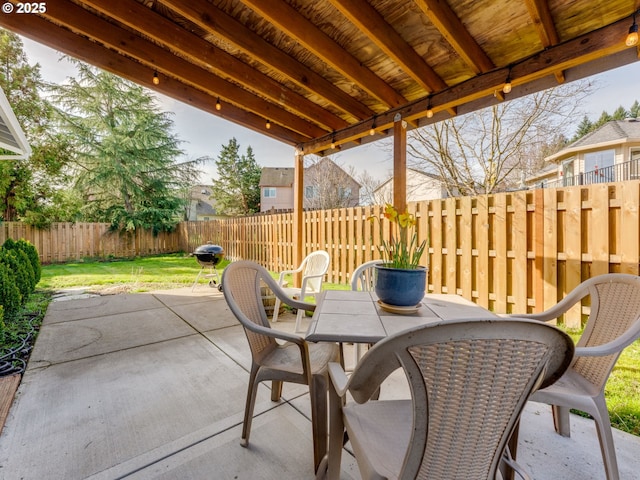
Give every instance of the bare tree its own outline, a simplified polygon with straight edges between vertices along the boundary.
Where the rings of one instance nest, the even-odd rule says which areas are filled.
[[[416,168],[440,176],[445,184],[449,195],[473,195],[490,193],[518,186],[525,175],[529,175],[539,168],[541,153],[549,154],[550,145],[564,144],[564,137],[558,135],[574,122],[583,99],[591,92],[593,86],[585,81],[579,81],[499,104],[462,116],[450,119],[412,131],[409,136],[408,149],[411,164]]]
[[[355,170],[353,166],[345,168],[327,157],[314,157],[308,157],[308,163],[305,167],[304,192],[304,207],[312,209],[329,209],[358,206],[359,202],[359,184],[355,179]]]
[[[385,192],[381,192],[378,188],[386,182],[392,179],[392,175],[388,175],[385,179],[381,181],[375,178],[365,170],[357,178],[357,180],[360,185],[360,205],[383,205],[386,203],[392,203],[393,201],[390,195],[385,195]]]

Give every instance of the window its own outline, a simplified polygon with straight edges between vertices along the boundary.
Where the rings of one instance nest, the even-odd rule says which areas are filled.
[[[263,194],[264,198],[275,198],[276,196],[276,188],[274,187],[264,187],[263,190]]]
[[[615,151],[612,149],[595,152],[586,153],[584,159],[585,163],[584,176],[585,180],[584,183],[587,184],[609,182],[615,181],[614,169]]]
[[[340,199],[349,199],[351,196],[351,188],[349,187],[343,188],[345,187],[339,187],[339,191],[338,191]]]
[[[317,196],[317,187],[315,186],[306,186],[305,189],[305,198],[310,199],[316,198]]]

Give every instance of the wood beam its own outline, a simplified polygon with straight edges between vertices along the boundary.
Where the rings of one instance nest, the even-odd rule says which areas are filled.
[[[285,2],[279,2],[271,0],[243,0],[243,3],[305,47],[308,51],[319,57],[330,67],[338,71],[355,83],[362,89],[389,107],[395,107],[406,103],[406,99],[349,53],[291,6]]]
[[[386,21],[382,15],[365,0],[330,0],[333,6],[337,9],[351,22],[367,35],[369,39],[390,57],[410,76],[423,88],[428,92],[438,91],[447,87],[446,83],[427,63]]]
[[[263,117],[245,111],[232,105],[226,105],[222,111],[216,111],[214,97],[189,85],[184,84],[169,77],[163,79],[159,85],[153,85],[152,78],[154,70],[76,34],[35,15],[30,15],[28,24],[20,15],[0,15],[0,26],[38,42],[52,47],[61,52],[110,72],[195,107],[280,141],[293,145],[298,144],[310,138],[275,124],[267,131]]]
[[[530,57],[511,67],[511,77],[514,88],[543,78],[561,70],[567,70],[628,49],[624,43],[629,27],[629,18],[624,19],[597,30],[549,48]],[[430,97],[434,113],[484,98],[493,96],[496,91],[500,91],[509,72],[509,68],[501,68],[480,75],[442,91],[380,114],[375,117],[379,131],[392,128],[394,116],[399,113],[404,120],[411,121],[418,119],[425,120]],[[340,144],[360,138],[366,138],[371,120],[361,122],[345,129],[335,132],[336,143]],[[327,150],[330,142],[327,137],[321,137],[300,145],[306,153],[314,153]],[[421,124],[437,122],[435,117]]]
[[[348,114],[357,120],[365,119],[376,113],[336,86],[271,44],[220,9],[205,1],[191,0],[158,0],[164,5],[194,24],[215,36],[231,43],[245,54],[285,76],[291,81],[329,102],[335,107]],[[267,58],[268,64],[264,63]]]
[[[150,42],[139,36],[101,18],[67,0],[57,0],[59,8],[47,10],[43,17],[77,32],[166,75],[205,91],[216,97],[218,96],[229,99],[243,108],[263,117],[263,121],[270,120],[309,137],[315,137],[325,134],[325,130],[249,92],[242,89],[230,82],[221,78],[202,68],[190,63],[158,45]]]
[[[484,73],[496,68],[493,62],[470,34],[464,25],[446,2],[442,0],[416,0],[415,3],[424,13],[450,44],[476,74]]]

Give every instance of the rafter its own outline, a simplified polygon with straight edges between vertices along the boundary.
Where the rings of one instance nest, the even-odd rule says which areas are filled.
[[[548,48],[559,43],[560,39],[556,29],[547,0],[525,0],[526,4],[544,48]],[[565,79],[564,72],[559,71],[554,73],[559,84],[564,83]]]
[[[206,1],[190,0],[159,0],[162,4],[209,33],[230,42],[246,54],[263,64],[268,59],[268,66],[286,77],[291,81],[317,95],[341,110],[357,119],[367,118],[375,113],[356,99],[266,41],[229,15]]]
[[[202,68],[187,62],[161,47],[92,14],[87,10],[66,0],[57,0],[61,8],[51,9],[42,16],[59,25],[64,25],[104,45],[132,58],[149,67],[200,89],[215,97],[233,99],[235,103],[265,118],[310,137],[321,135],[327,131],[311,123],[305,122],[297,116],[221,78]]]
[[[438,91],[448,87],[445,82],[409,44],[387,23],[382,15],[364,0],[329,0],[339,11],[362,31],[367,34],[368,38],[373,42],[399,65],[409,75],[428,92]]]
[[[346,127],[347,122],[300,95],[283,86],[271,78],[246,64],[194,34],[190,33],[172,22],[139,3],[125,0],[86,0],[85,4],[129,27],[147,35],[167,49],[177,51],[191,62],[218,74],[226,74],[249,91],[253,90],[302,117],[321,124],[332,130]]]
[[[243,0],[243,2],[257,13],[304,46],[309,51],[324,61],[327,65],[341,73],[359,86],[360,88],[390,107],[401,105],[407,101],[402,96],[333,40],[320,30],[291,6],[284,2],[279,2],[271,0]]]
[[[487,72],[495,68],[495,66],[493,62],[475,40],[458,17],[444,0],[416,0],[416,4],[425,14],[448,42],[456,51],[476,74]]]
[[[200,90],[168,77],[163,79],[159,85],[152,85],[153,69],[82,37],[71,31],[62,28],[38,16],[31,15],[27,24],[20,15],[1,15],[0,25],[35,41],[49,45],[55,45],[56,50],[91,64],[122,77],[220,117],[283,142],[293,145],[311,139],[275,123],[269,131],[265,127],[264,117],[246,111],[233,105],[227,105],[219,113],[215,108],[215,98]]]

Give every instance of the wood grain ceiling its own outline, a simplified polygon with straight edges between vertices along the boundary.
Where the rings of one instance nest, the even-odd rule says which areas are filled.
[[[45,14],[1,14],[0,25],[58,50],[201,109],[294,146],[307,153],[328,154],[391,134],[394,119],[401,118],[412,128],[639,60],[637,47],[626,47],[624,41],[634,11],[640,8],[639,0],[288,0],[48,0]],[[509,76],[514,88],[510,94],[502,94],[502,86]],[[158,73],[160,84],[152,84],[154,72]],[[426,116],[430,106],[436,115]],[[373,125],[376,134],[368,135]]]

